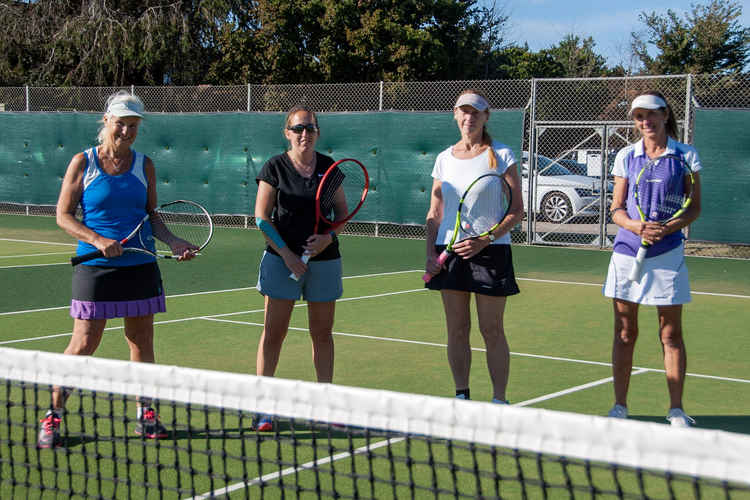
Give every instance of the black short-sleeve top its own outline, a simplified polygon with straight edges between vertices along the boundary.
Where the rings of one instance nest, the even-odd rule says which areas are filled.
[[[289,246],[290,250],[300,256],[303,252],[303,247],[308,237],[313,234],[315,227],[315,197],[320,180],[326,171],[335,161],[331,158],[316,151],[316,169],[310,178],[303,177],[294,167],[289,156],[285,153],[270,158],[262,167],[256,178],[256,182],[264,181],[276,189],[276,199],[271,219],[285,243]],[[330,260],[340,258],[338,242],[334,242],[312,260]],[[321,221],[317,232],[324,235],[331,229]],[[275,254],[277,253],[268,245],[266,251]]]

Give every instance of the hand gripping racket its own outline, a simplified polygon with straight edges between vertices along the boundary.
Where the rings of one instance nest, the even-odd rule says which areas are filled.
[[[329,232],[334,230],[353,218],[362,206],[368,193],[369,185],[369,175],[364,165],[355,159],[347,158],[338,161],[331,165],[322,177],[318,186],[315,199],[315,219],[314,234],[319,234],[321,228]],[[334,214],[334,202],[338,189],[342,189],[347,201],[347,207],[348,215]],[[304,253],[300,259],[305,263],[309,262],[310,254]],[[295,280],[300,279],[292,272],[289,277]],[[353,209],[348,208],[353,205]]]
[[[450,242],[444,251],[439,255],[437,262],[442,266],[453,253],[453,247],[458,239],[459,242],[486,236],[497,228],[505,218],[511,205],[512,199],[511,189],[506,180],[499,173],[488,173],[478,177],[467,188],[459,201],[454,230]],[[421,279],[428,283],[434,275],[426,272]],[[460,232],[462,238],[458,238]]]
[[[694,185],[693,173],[683,158],[676,155],[666,155],[651,160],[646,163],[637,175],[634,190],[634,197],[638,213],[642,221],[664,224],[673,219],[683,214],[691,204]],[[639,281],[643,264],[649,244],[642,240],[641,244],[628,277],[629,281]]]
[[[184,200],[177,200],[160,206],[156,209],[155,214],[172,236],[184,240],[197,248],[196,253],[206,247],[212,238],[213,230],[213,224],[210,216],[205,208],[195,202]],[[167,244],[156,238],[146,231],[142,231],[145,223],[152,216],[148,213],[125,238],[120,241],[124,252],[134,252],[147,254],[158,258],[167,259],[176,258]],[[74,266],[93,259],[103,257],[103,253],[99,249],[85,254],[72,257],[70,262]]]

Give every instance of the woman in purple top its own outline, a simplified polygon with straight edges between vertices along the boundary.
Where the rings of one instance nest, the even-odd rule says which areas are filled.
[[[632,367],[634,347],[638,336],[638,312],[640,304],[656,306],[670,402],[667,420],[674,426],[688,426],[695,423],[682,409],[682,398],[686,369],[686,355],[682,325],[682,305],[690,301],[690,290],[684,254],[682,229],[695,220],[700,212],[700,163],[696,150],[690,146],[677,141],[677,124],[671,108],[662,94],[654,91],[649,91],[633,99],[630,110],[636,131],[641,135],[641,140],[618,151],[612,173],[615,181],[611,211],[612,219],[620,228],[617,234],[606,281],[603,287],[604,295],[613,299],[614,317],[614,336],[612,354],[615,400],[615,404],[609,412],[610,417],[627,418],[627,395]],[[645,163],[665,155],[679,155],[694,172],[694,186],[691,205],[683,214],[664,224],[642,221],[638,213],[633,193],[636,177]],[[650,244],[639,281],[628,281],[628,275],[642,240]]]
[[[165,312],[165,300],[160,273],[154,256],[133,252],[124,254],[120,241],[149,213],[153,214],[157,204],[155,167],[150,158],[131,149],[136,138],[144,110],[143,102],[137,96],[121,91],[109,97],[98,136],[98,145],[75,155],[68,166],[62,185],[57,206],[57,222],[60,227],[79,241],[77,251],[79,255],[98,249],[105,255],[77,266],[73,270],[71,315],[74,319],[73,334],[64,353],[72,355],[92,355],[99,346],[107,320],[111,318],[124,318],[124,331],[132,361],[154,362],[153,329],[154,313]],[[51,407],[41,422],[37,444],[39,448],[49,448],[63,445],[59,430],[68,393],[65,388],[55,387],[52,396]],[[135,433],[150,438],[163,438],[168,434],[148,400],[139,397]],[[193,259],[193,245],[172,235],[163,224],[154,224],[154,236],[167,243],[179,260]],[[148,221],[142,229],[150,233],[152,226]],[[76,216],[79,205],[82,215],[80,221]]]

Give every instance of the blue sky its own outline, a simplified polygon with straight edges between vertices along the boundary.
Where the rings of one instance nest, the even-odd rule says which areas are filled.
[[[606,58],[609,65],[623,64],[627,69],[629,62],[630,32],[643,30],[644,26],[638,19],[638,14],[644,11],[665,14],[668,9],[684,14],[691,10],[691,3],[706,5],[709,0],[631,0],[619,1],[597,0],[496,0],[496,5],[501,6],[509,19],[507,38],[521,45],[526,42],[531,50],[536,51],[555,45],[566,35],[572,33],[583,38],[591,36],[596,43],[595,51]],[[738,3],[742,6],[743,14],[739,21],[745,27],[750,26],[750,0],[743,0]],[[484,0],[485,5],[491,5],[493,0]]]

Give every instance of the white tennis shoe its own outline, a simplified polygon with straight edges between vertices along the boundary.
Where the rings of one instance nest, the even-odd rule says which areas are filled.
[[[608,417],[613,418],[623,419],[627,419],[628,413],[627,407],[619,404],[615,404],[608,413]]]
[[[690,427],[695,425],[695,420],[689,416],[680,408],[673,408],[669,410],[666,420],[669,421],[670,425],[674,427]]]

